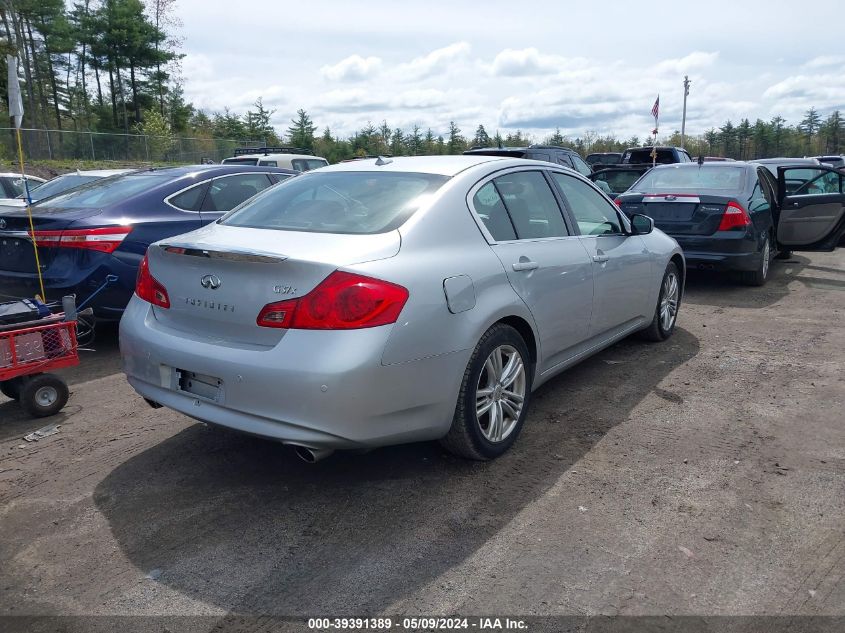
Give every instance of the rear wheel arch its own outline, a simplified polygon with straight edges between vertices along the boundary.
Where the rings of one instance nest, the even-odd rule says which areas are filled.
[[[681,287],[681,297],[683,297],[683,291],[685,287],[686,272],[686,267],[684,259],[681,254],[676,253],[670,258],[670,262],[674,263],[678,269],[680,277]]]
[[[528,349],[531,363],[536,366],[538,359],[538,353],[535,335],[531,326],[524,318],[513,315],[498,320],[496,323],[500,323],[511,326],[520,334]]]

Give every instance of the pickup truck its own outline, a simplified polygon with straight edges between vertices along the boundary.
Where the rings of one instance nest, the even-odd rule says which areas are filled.
[[[653,162],[652,155],[652,151],[656,149],[657,154],[656,159],[656,164],[671,164],[693,162],[689,154],[685,149],[674,147],[659,147],[645,146],[644,147],[630,148],[626,149],[622,154],[620,165],[647,164],[651,166]]]

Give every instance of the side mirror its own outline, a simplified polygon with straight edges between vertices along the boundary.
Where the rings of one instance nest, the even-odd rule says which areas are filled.
[[[654,229],[654,221],[651,217],[641,214],[632,214],[630,219],[632,230],[632,234],[637,235],[645,235],[651,233]]]

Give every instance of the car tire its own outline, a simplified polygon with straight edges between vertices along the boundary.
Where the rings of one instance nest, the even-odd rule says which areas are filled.
[[[521,431],[530,403],[533,366],[528,349],[522,337],[513,327],[499,323],[492,326],[481,338],[471,356],[464,374],[451,427],[447,435],[440,440],[442,446],[455,455],[474,460],[488,460],[500,456],[512,446]]]
[[[27,379],[20,389],[20,404],[27,413],[33,417],[47,417],[58,413],[65,405],[69,397],[69,390],[65,382],[53,374],[36,374]]]
[[[763,286],[768,281],[770,266],[772,259],[772,255],[771,240],[767,234],[763,239],[763,243],[760,249],[761,260],[759,265],[756,270],[750,271],[743,271],[741,274],[741,279],[744,284],[751,286]]]
[[[641,339],[658,342],[668,339],[674,331],[681,302],[681,279],[679,270],[675,262],[669,262],[662,278],[657,303],[652,321],[649,326],[640,332]]]
[[[14,378],[4,381],[0,381],[0,393],[13,400],[19,400],[21,387],[23,382],[21,378]]]

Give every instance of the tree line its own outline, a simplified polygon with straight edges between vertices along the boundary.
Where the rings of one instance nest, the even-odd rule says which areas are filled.
[[[559,129],[545,137],[537,138],[519,131],[500,134],[497,130],[492,136],[481,123],[472,135],[465,135],[454,121],[450,122],[446,134],[435,135],[430,128],[423,131],[418,125],[406,130],[391,127],[386,121],[376,127],[370,122],[350,136],[343,138],[335,137],[327,127],[318,135],[317,128],[305,110],[299,110],[288,129],[285,139],[293,145],[313,151],[332,161],[359,156],[385,154],[400,155],[457,154],[473,147],[523,146],[536,143],[569,147],[583,155],[595,152],[618,152],[628,148],[652,143],[652,137],[620,138],[588,131],[581,135],[572,137],[562,134]],[[718,156],[744,160],[781,156],[807,156],[845,153],[845,119],[837,109],[824,118],[815,108],[810,108],[800,122],[790,125],[783,117],[777,116],[768,121],[758,119],[753,123],[746,117],[736,124],[729,120],[718,128],[712,128],[701,135],[685,136],[684,147],[694,156]],[[670,134],[657,138],[658,145],[680,146],[682,142],[680,132],[676,130]]]
[[[539,139],[518,130],[500,134],[479,124],[473,133],[462,131],[453,120],[438,131],[416,125],[408,129],[369,122],[350,135],[335,135],[328,126],[319,129],[306,110],[299,109],[286,130],[277,130],[271,122],[276,112],[259,99],[244,113],[203,111],[186,102],[180,72],[181,44],[174,0],[0,0],[0,50],[19,57],[25,113],[23,127],[99,132],[140,133],[155,137],[154,145],[159,156],[166,158],[175,137],[242,140],[244,144],[293,145],[323,156],[333,162],[358,156],[386,154],[396,155],[457,154],[471,147],[517,146],[540,143],[570,147],[584,155],[591,152],[615,151],[652,141],[650,137],[620,138],[588,131],[576,136],[563,135],[560,130]],[[747,159],[783,155],[792,156],[845,153],[845,122],[839,110],[823,114],[811,107],[800,122],[790,123],[779,115],[769,120],[743,118],[686,138],[685,145],[691,154]],[[681,145],[678,130],[657,140],[660,144]],[[0,73],[0,96],[4,109],[7,102],[6,73]]]

